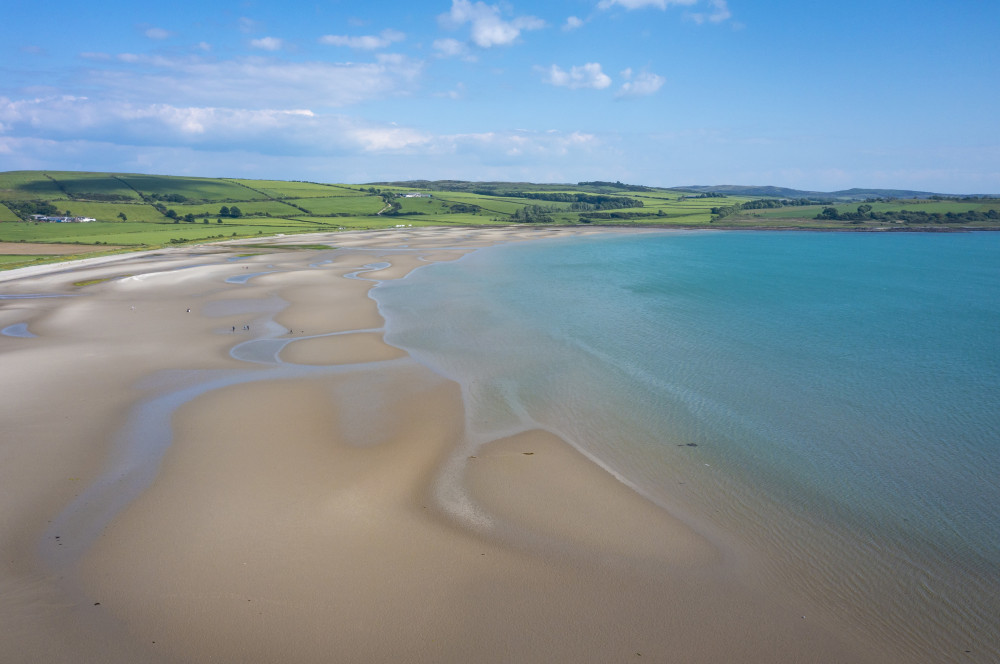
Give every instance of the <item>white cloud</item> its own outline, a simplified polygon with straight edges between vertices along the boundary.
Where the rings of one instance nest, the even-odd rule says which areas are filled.
[[[345,46],[353,49],[370,50],[385,48],[395,42],[401,41],[405,39],[405,34],[395,30],[387,29],[376,35],[355,36],[337,35],[326,35],[320,38],[320,43],[336,46]]]
[[[609,9],[616,5],[620,6],[628,10],[640,9],[650,7],[661,9],[665,9],[670,5],[682,5],[687,6],[695,4],[700,0],[601,0],[598,4],[598,8],[603,9]]]
[[[598,8],[607,10],[617,6],[630,10],[653,8],[664,10],[671,6],[682,6],[691,7],[703,2],[713,7],[710,12],[690,12],[685,15],[699,25],[706,22],[718,23],[732,18],[726,0],[601,0],[598,4]]]
[[[105,97],[147,103],[159,102],[188,106],[259,108],[282,108],[297,107],[324,108],[345,106],[373,99],[404,95],[413,90],[423,71],[423,63],[398,55],[376,57],[375,61],[364,63],[290,62],[262,57],[248,57],[229,60],[217,60],[201,56],[178,58],[129,54],[121,54],[116,58],[127,66],[117,68],[95,69],[82,73],[79,81],[91,89],[103,89]]]
[[[247,34],[257,31],[260,25],[259,22],[247,17],[241,17],[238,21],[238,28],[242,33]]]
[[[566,21],[562,28],[565,31],[570,31],[578,29],[584,25],[584,21],[576,16],[569,16]]]
[[[545,75],[543,81],[552,85],[574,89],[581,88],[604,89],[611,85],[611,78],[603,73],[599,63],[587,63],[581,66],[573,66],[568,72],[553,64],[548,68],[539,68]]]
[[[474,155],[474,159],[495,163],[529,156],[536,159],[560,158],[598,148],[600,142],[593,134],[581,133],[512,131],[459,134],[436,134],[410,127],[368,122],[340,114],[318,114],[309,110],[231,109],[212,107],[181,107],[168,104],[121,104],[75,97],[53,97],[14,101],[0,97],[0,145],[12,146],[25,141],[67,146],[88,143],[141,151],[188,149],[206,153],[243,152],[274,157],[306,157],[369,156],[385,154],[414,156],[414,167],[430,156]]]
[[[47,140],[88,140],[122,145],[181,146],[209,150],[231,150],[244,149],[274,154],[309,154],[327,151],[382,152],[410,148],[430,141],[427,135],[412,129],[366,123],[339,114],[319,115],[308,109],[238,109],[211,107],[181,107],[168,104],[126,104],[64,96],[16,101],[0,98],[0,124],[6,133],[16,132],[20,137]]]
[[[429,151],[432,157],[438,154],[450,154],[464,162],[475,160],[485,167],[502,167],[506,178],[511,178],[511,168],[524,172],[525,164],[531,164],[532,169],[542,167],[546,162],[564,164],[567,159],[571,161],[578,157],[582,159],[595,149],[601,147],[601,142],[595,135],[579,132],[535,132],[520,130],[517,131],[490,132],[437,136],[431,144]],[[456,177],[468,177],[468,169],[465,176],[456,173]]]
[[[622,75],[626,80],[618,91],[617,96],[622,97],[630,97],[645,96],[653,94],[659,90],[665,82],[665,78],[661,76],[648,72],[643,72],[633,75],[631,68],[622,71]]]
[[[365,152],[382,152],[400,150],[406,150],[427,145],[432,139],[431,135],[408,128],[379,126],[373,127],[362,127],[351,127],[348,132],[348,136]]]
[[[164,29],[156,27],[151,27],[144,30],[145,37],[155,40],[163,40],[169,38],[172,34],[172,33]]]
[[[433,49],[442,57],[469,57],[469,49],[465,43],[451,38],[444,38],[433,41],[432,45]]]
[[[689,14],[688,16],[697,23],[701,24],[706,21],[714,23],[718,23],[726,20],[731,17],[731,13],[728,7],[726,0],[708,0],[714,9],[711,13],[699,12]]]
[[[250,41],[250,45],[254,48],[269,51],[279,51],[283,46],[283,39],[272,37],[262,37],[264,38],[254,39]]]
[[[464,83],[458,82],[454,89],[444,92],[434,93],[434,96],[454,100],[462,98],[464,96],[466,87]]]
[[[480,1],[473,3],[468,0],[453,0],[450,12],[441,15],[439,19],[443,26],[450,29],[456,29],[466,24],[470,24],[470,38],[479,47],[486,48],[514,43],[522,31],[539,29],[545,26],[545,22],[537,17],[531,16],[516,17],[509,21],[502,18],[500,7],[496,5],[488,5]]]

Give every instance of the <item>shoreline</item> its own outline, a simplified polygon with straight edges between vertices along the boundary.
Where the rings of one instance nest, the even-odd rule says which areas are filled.
[[[528,432],[478,447],[470,459],[455,455],[465,450],[465,412],[459,387],[380,339],[386,324],[369,292],[377,279],[399,279],[428,261],[451,260],[489,244],[565,235],[556,229],[463,229],[331,234],[337,249],[266,252],[232,261],[240,244],[214,245],[67,267],[0,282],[26,295],[53,292],[78,296],[0,301],[0,328],[23,323],[35,338],[0,337],[9,369],[0,383],[12,440],[3,446],[2,551],[9,563],[0,577],[0,643],[14,660],[137,661],[452,661],[605,661],[639,657],[693,661],[888,661],[892,659],[779,588],[762,587],[740,552],[727,551],[633,491],[552,433]],[[161,406],[172,428],[150,478],[64,560],[46,565],[44,550],[72,549],[72,531],[56,519],[74,499],[94,508],[86,490],[107,473],[130,416],[159,431],[166,425],[137,414],[137,406],[183,393],[183,387],[198,393]],[[437,498],[443,470],[459,459],[459,489],[477,512],[479,527],[457,518]],[[273,238],[275,245],[316,241],[314,235]],[[241,271],[257,275],[235,283]]]

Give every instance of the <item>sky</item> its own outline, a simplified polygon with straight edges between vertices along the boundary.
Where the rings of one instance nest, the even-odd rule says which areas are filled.
[[[553,0],[547,2],[448,0],[362,2],[285,0],[136,2],[128,1],[14,0],[0,23],[0,170],[78,170],[353,183],[421,179],[569,182],[607,180],[655,186],[742,184],[829,191],[855,187],[901,188],[944,193],[1000,193],[1000,1],[980,0]]]

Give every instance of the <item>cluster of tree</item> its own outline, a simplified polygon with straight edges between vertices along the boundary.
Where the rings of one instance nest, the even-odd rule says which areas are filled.
[[[570,209],[574,211],[585,211],[608,210],[637,207],[643,207],[643,202],[635,199],[608,197],[592,197],[597,198],[608,199],[599,202],[585,201],[579,201],[571,203]]]
[[[144,196],[147,201],[162,201],[176,203],[183,203],[188,202],[188,198],[180,194],[172,193],[164,194],[154,193],[145,195]]]
[[[713,192],[708,192],[697,195],[691,196],[682,196],[680,200],[691,199],[719,198],[727,198],[727,195],[723,193]]]
[[[385,207],[377,213],[380,215],[390,215],[394,216],[399,214],[402,207],[401,203],[395,200],[393,200],[399,196],[399,194],[391,192],[380,192],[379,193],[386,207]]]
[[[781,202],[786,206],[799,206],[822,205],[828,205],[835,202],[831,199],[821,199],[799,198],[794,199],[785,199]]]
[[[805,198],[795,199],[779,199],[770,198],[766,199],[757,199],[738,204],[728,206],[711,208],[711,212],[714,217],[713,221],[718,220],[745,210],[762,209],[772,209],[781,208],[787,206],[798,206],[813,205],[830,202],[828,201],[817,201]]]
[[[588,182],[579,182],[577,186],[603,187],[620,189],[628,191],[635,191],[639,192],[646,191],[651,191],[651,188],[645,186],[624,184],[619,181],[614,182],[598,181],[592,181]]]
[[[527,223],[551,223],[553,218],[549,215],[550,210],[538,205],[530,205],[516,211],[511,215],[510,220],[514,222]]]
[[[661,209],[656,212],[600,212],[584,213],[579,215],[579,219],[581,223],[591,223],[595,221],[610,220],[623,220],[644,219],[654,217],[665,217],[666,215]]]
[[[579,211],[602,210],[639,207],[643,207],[643,201],[634,198],[596,194],[561,192],[534,192],[512,191],[503,192],[487,190],[473,192],[481,195],[492,196],[498,196],[555,202],[572,203],[570,210]]]
[[[57,216],[60,211],[52,203],[44,201],[24,201],[6,200],[1,202],[19,217],[24,220],[30,220],[33,215]]]
[[[458,214],[458,213],[475,214],[479,213],[482,209],[481,207],[473,204],[461,203],[452,203],[448,208],[449,213],[453,213]]]
[[[239,218],[244,216],[242,211],[236,205],[229,207],[224,205],[220,208],[219,212],[219,216],[222,217]]]
[[[80,192],[72,194],[72,198],[76,200],[83,200],[109,202],[130,202],[135,200],[135,198],[127,195],[119,194],[114,194],[98,192]]]
[[[740,212],[743,208],[742,204],[734,204],[734,205],[722,207],[713,207],[710,211],[713,216],[712,222]]]
[[[867,220],[899,223],[924,224],[959,223],[994,221],[1000,220],[1000,211],[993,209],[982,211],[970,210],[966,212],[929,212],[922,210],[889,210],[882,212],[873,211],[872,206],[868,204],[859,205],[855,212],[846,211],[840,212],[834,207],[825,207],[815,218],[819,220],[828,220],[847,221],[851,223],[862,223]]]

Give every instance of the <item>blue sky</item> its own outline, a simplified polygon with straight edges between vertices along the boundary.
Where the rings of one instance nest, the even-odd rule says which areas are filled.
[[[693,184],[766,184],[820,190],[860,187],[908,188],[953,193],[1000,193],[1000,4],[991,0],[915,1],[887,0],[557,0],[544,3],[439,0],[392,2],[285,1],[140,3],[112,0],[96,3],[37,0],[6,7],[0,29],[0,170],[61,169],[354,182],[418,178],[552,182],[611,180],[662,186]]]

